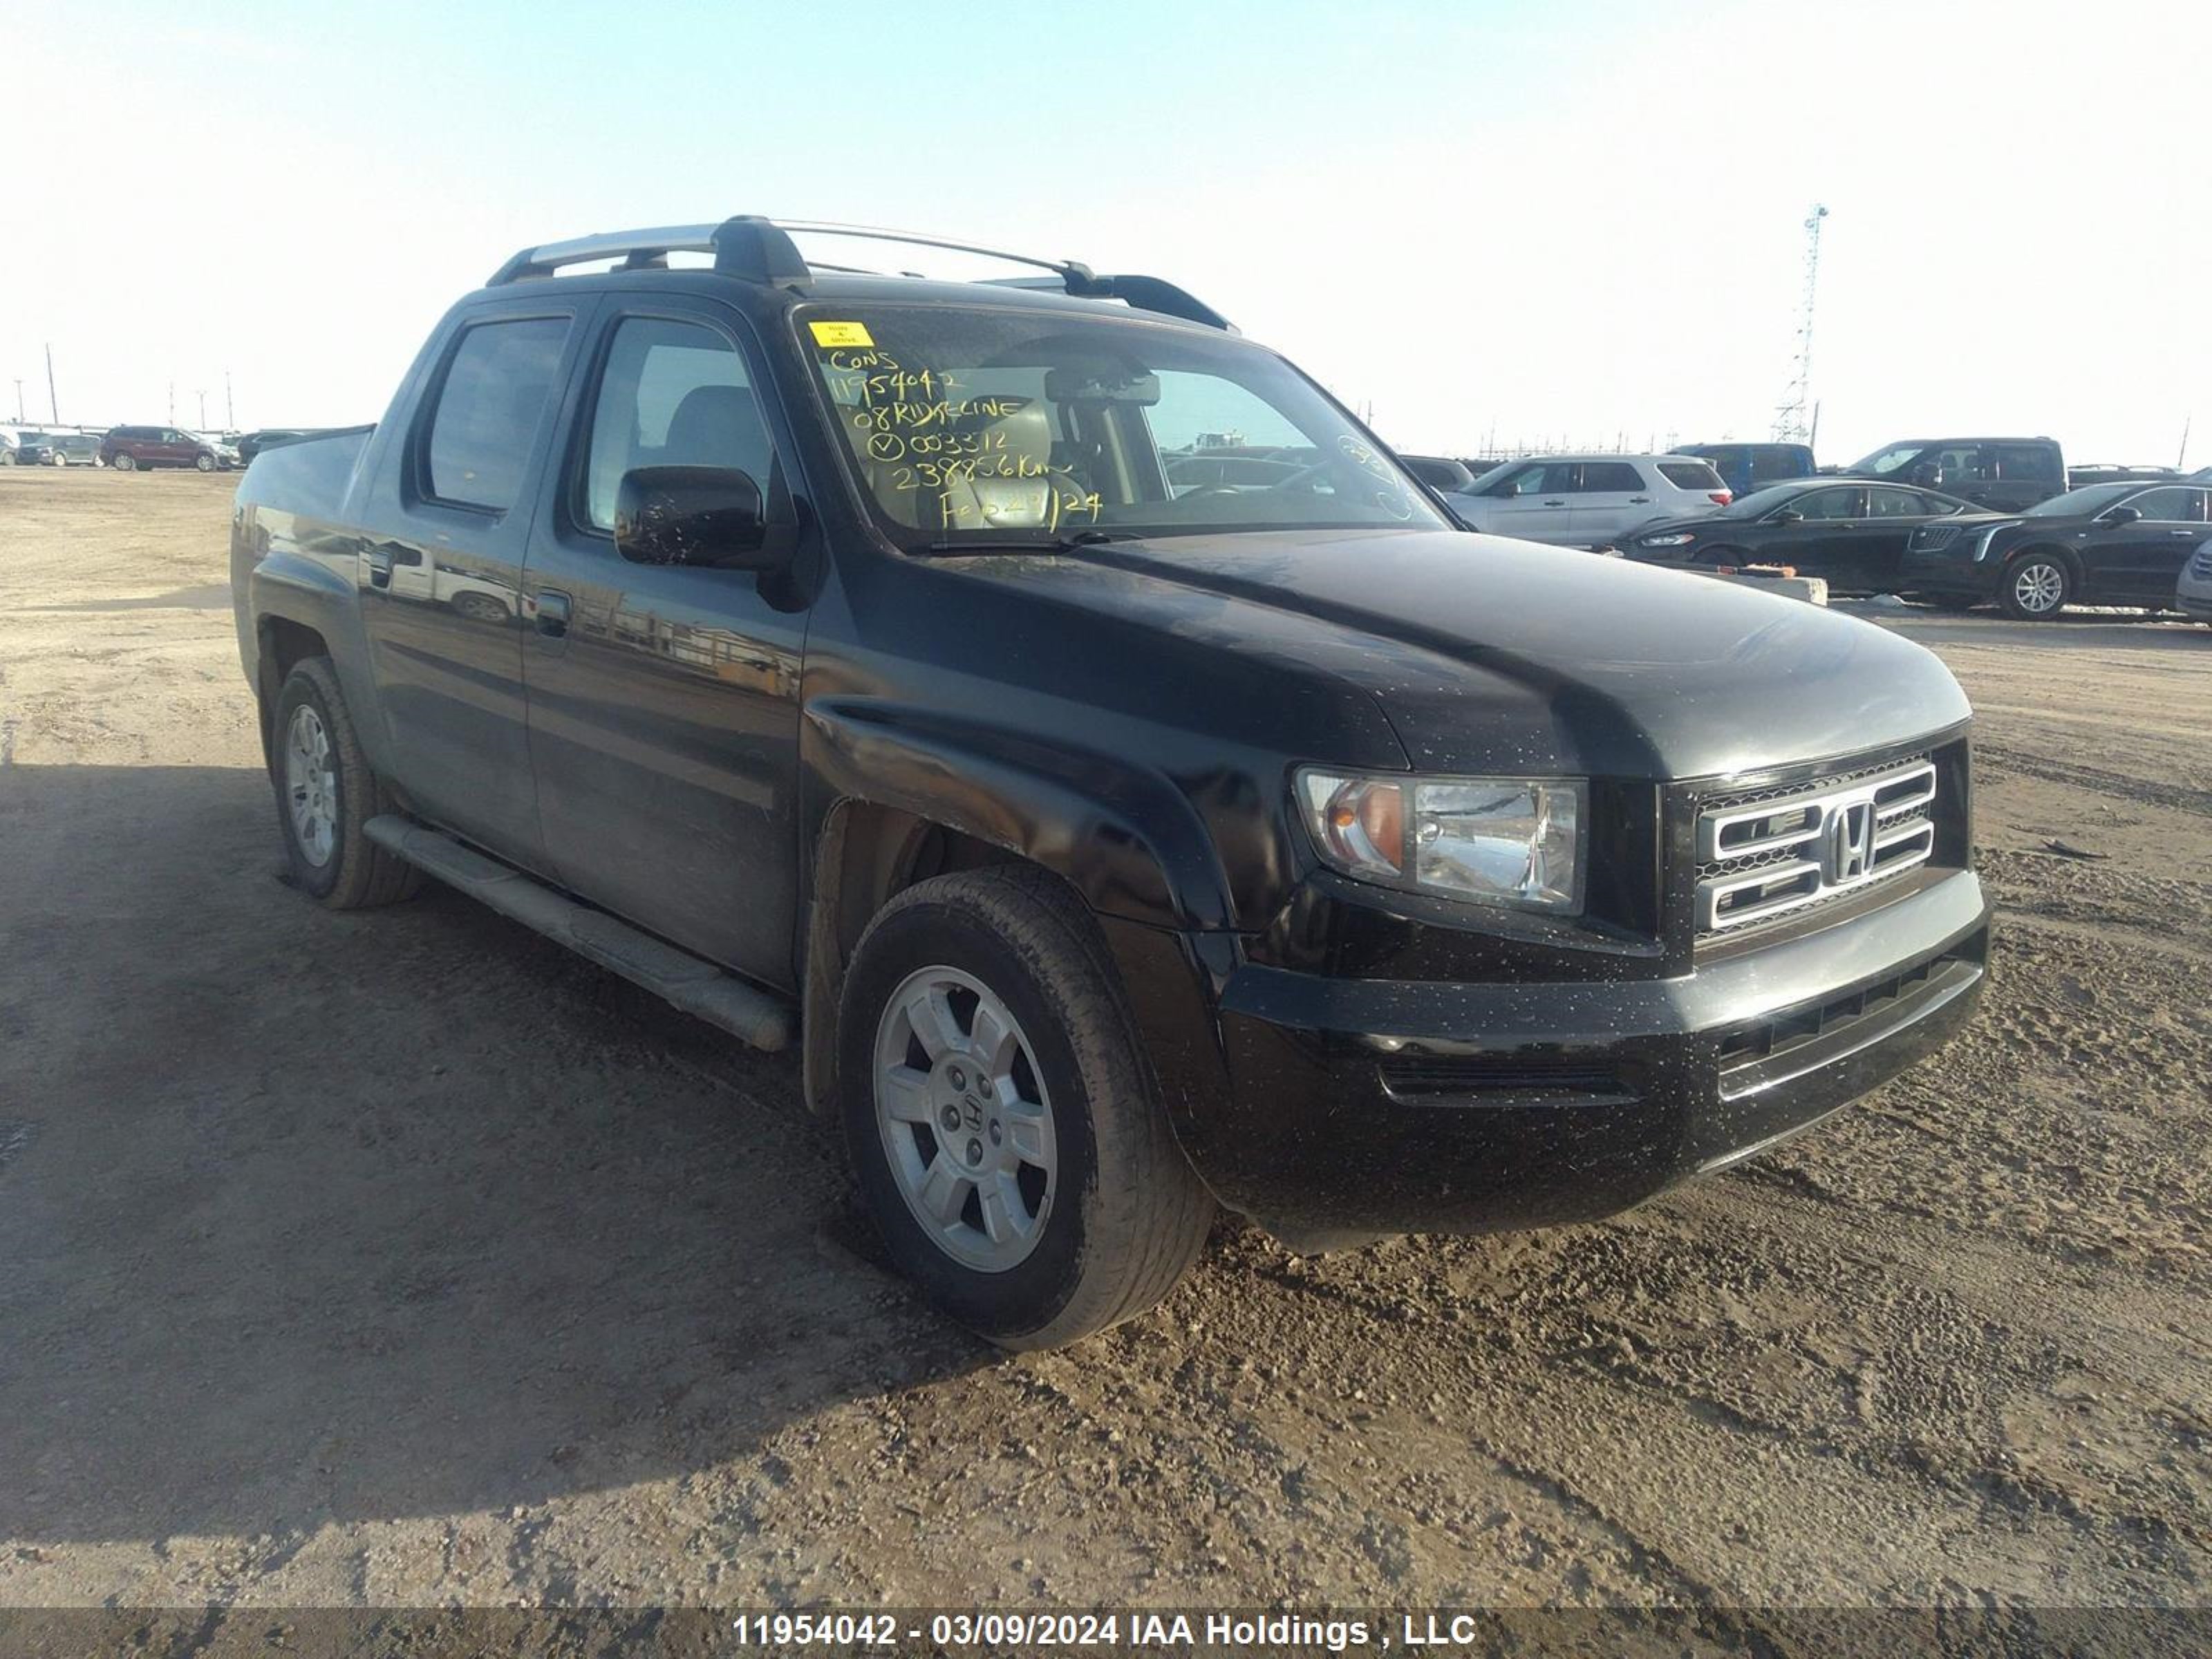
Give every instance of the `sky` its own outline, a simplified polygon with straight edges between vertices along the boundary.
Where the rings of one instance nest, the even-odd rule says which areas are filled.
[[[2200,0],[2002,4],[1464,0],[1060,6],[507,3],[104,3],[23,8],[0,41],[0,121],[11,159],[0,194],[0,417],[50,418],[44,348],[52,345],[61,420],[96,425],[169,420],[189,425],[246,428],[374,420],[437,315],[520,246],[601,229],[716,221],[735,211],[912,228],[1177,281],[1314,374],[1403,451],[1441,453],[1765,437],[1790,380],[1803,289],[1804,218],[1825,204],[1811,375],[1821,460],[1842,462],[1905,435],[2051,434],[2075,461],[2173,462],[2191,416],[2191,464],[2212,463],[2212,13]]]

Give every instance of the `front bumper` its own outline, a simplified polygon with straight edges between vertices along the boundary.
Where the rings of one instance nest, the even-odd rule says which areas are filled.
[[[1975,560],[1966,552],[1947,554],[1917,554],[1908,551],[1901,562],[1898,586],[1903,592],[1929,592],[1993,598],[1998,589],[2001,562]]]
[[[1703,966],[1682,978],[1583,983],[1468,985],[1333,978],[1246,963],[1228,979],[1218,1009],[1229,1088],[1182,1126],[1186,1152],[1218,1197],[1297,1247],[1379,1233],[1483,1231],[1592,1219],[1620,1211],[1690,1176],[1719,1168],[1808,1126],[1936,1050],[1970,1018],[1984,982],[1989,910],[1977,878],[1963,872],[1851,921]]]
[[[2177,591],[2176,607],[2184,614],[2197,621],[2212,622],[2212,583],[2199,586],[2185,584]]]

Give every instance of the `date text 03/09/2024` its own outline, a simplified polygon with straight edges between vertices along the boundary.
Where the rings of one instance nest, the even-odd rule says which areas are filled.
[[[1244,1650],[1274,1651],[1289,1645],[1323,1648],[1333,1653],[1389,1649],[1394,1643],[1382,1624],[1361,1618],[1288,1613],[940,1612],[914,1617],[885,1613],[748,1613],[732,1619],[729,1627],[740,1644],[778,1650],[813,1645],[862,1650],[926,1639],[939,1648],[1055,1648],[1173,1650]],[[1437,1615],[1407,1615],[1403,1619],[1402,1644],[1414,1649],[1472,1638],[1473,1626],[1457,1638]]]

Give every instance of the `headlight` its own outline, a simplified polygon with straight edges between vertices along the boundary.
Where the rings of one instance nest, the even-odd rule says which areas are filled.
[[[1302,815],[1324,859],[1343,872],[1361,878],[1464,900],[1505,904],[1561,915],[1577,914],[1583,901],[1579,828],[1586,815],[1587,785],[1580,780],[1365,778],[1306,769],[1297,775],[1296,794]]]
[[[1676,532],[1639,537],[1639,545],[1650,547],[1666,547],[1684,545],[1696,540],[1695,532]]]

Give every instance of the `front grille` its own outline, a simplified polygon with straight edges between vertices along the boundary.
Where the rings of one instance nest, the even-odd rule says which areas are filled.
[[[2212,580],[2212,541],[2208,541],[2194,556],[2189,566],[2189,574],[2192,578]]]
[[[1910,539],[1910,549],[1916,551],[1938,551],[1950,545],[1960,532],[1956,526],[1936,526],[1923,527],[1915,532]]]
[[[1703,805],[1697,821],[1696,925],[1700,938],[1723,933],[1809,908],[1896,877],[1926,862],[1935,852],[1938,769],[1925,755],[1852,770],[1810,782],[1720,796]]]

